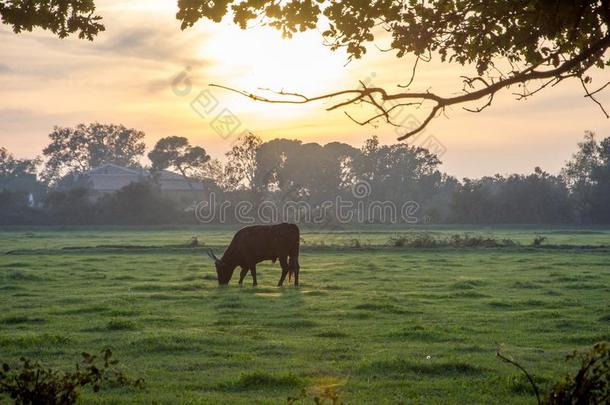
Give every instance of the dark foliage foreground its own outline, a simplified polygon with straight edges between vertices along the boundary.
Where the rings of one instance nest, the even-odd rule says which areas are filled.
[[[112,359],[112,351],[109,347],[101,351],[102,364],[98,364],[98,356],[87,353],[82,353],[83,358],[80,366],[77,362],[75,371],[63,372],[45,367],[37,361],[24,358],[20,359],[21,364],[20,368],[12,369],[7,363],[3,364],[0,373],[0,394],[7,394],[17,404],[46,405],[61,404],[75,404],[78,398],[82,387],[90,386],[94,392],[98,392],[104,384],[116,384],[122,386],[131,386],[137,388],[144,388],[144,380],[140,378],[135,380],[128,377],[115,367],[119,360]]]
[[[83,352],[82,367],[77,364],[74,372],[62,372],[42,366],[38,361],[21,358],[21,368],[12,370],[8,364],[3,364],[0,374],[0,394],[8,394],[16,404],[76,404],[82,387],[89,386],[97,393],[105,383],[144,389],[144,382],[142,378],[133,380],[114,367],[119,362],[112,359],[112,352],[110,348],[102,349],[102,364],[98,365],[96,356]],[[588,352],[582,353],[575,351],[566,357],[568,361],[580,360],[580,368],[573,374],[568,374],[560,381],[554,384],[546,396],[541,396],[536,380],[528,371],[517,362],[507,357],[498,351],[497,356],[502,360],[517,367],[524,374],[532,388],[539,405],[596,405],[607,404],[610,399],[610,346],[606,343],[597,343]],[[296,396],[287,398],[288,405],[312,401],[316,404],[341,404],[339,391],[332,387],[327,387],[321,393],[313,394],[304,389]]]
[[[580,367],[576,373],[567,375],[560,381],[553,386],[545,398],[541,398],[539,388],[534,379],[521,365],[498,352],[497,354],[500,359],[515,366],[521,370],[527,378],[536,396],[538,404],[555,405],[587,405],[608,404],[610,400],[610,346],[606,343],[596,343],[589,352],[583,353],[574,352],[567,356],[567,360],[580,360]]]
[[[540,390],[533,376],[517,362],[508,358],[498,351],[497,356],[502,360],[517,367],[524,374],[532,388],[539,405],[600,405],[610,403],[610,346],[606,343],[596,343],[588,352],[582,353],[575,351],[566,357],[567,361],[580,360],[580,368],[573,374],[569,374],[552,386],[546,396],[541,398]],[[296,396],[287,398],[287,404],[295,404],[313,401],[316,405],[325,404],[337,405],[343,403],[337,390],[333,387],[327,387],[321,393],[311,394],[304,389]]]

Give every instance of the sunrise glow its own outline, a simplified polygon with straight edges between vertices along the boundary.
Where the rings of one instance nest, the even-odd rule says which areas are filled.
[[[291,39],[282,39],[281,34],[271,28],[256,26],[241,31],[228,20],[218,24],[202,21],[182,32],[175,18],[176,4],[166,1],[125,2],[102,0],[97,7],[106,17],[108,29],[90,44],[72,38],[61,40],[41,31],[15,36],[5,27],[0,27],[3,46],[1,50],[0,91],[5,102],[0,125],[0,141],[20,156],[27,156],[38,153],[53,125],[72,125],[87,120],[116,121],[144,130],[151,143],[168,134],[182,134],[215,153],[224,153],[229,146],[209,128],[214,116],[202,118],[189,107],[193,97],[212,83],[273,96],[261,89],[296,92],[311,96],[359,86],[360,79],[382,85],[392,91],[396,84],[407,82],[413,59],[400,59],[371,45],[364,59],[349,62],[344,51],[333,52],[324,45],[319,30],[298,34]],[[583,102],[578,83],[563,83],[530,101],[516,103],[510,91],[499,94],[493,107],[476,116],[457,107],[448,109],[443,116],[431,123],[427,130],[441,141],[448,150],[443,159],[446,169],[462,176],[531,170],[533,164],[543,163],[551,170],[557,170],[569,156],[585,129],[602,132],[610,127],[593,105]],[[241,121],[242,127],[254,131],[265,140],[284,137],[320,142],[338,140],[359,146],[369,135],[375,134],[385,142],[394,142],[397,136],[395,129],[381,122],[362,127],[347,119],[343,109],[327,113],[331,101],[302,105],[281,105],[260,103],[222,89],[212,89],[214,96]],[[448,95],[456,94],[463,69],[457,65],[421,64],[413,85],[413,89],[434,91]],[[171,90],[171,82],[187,68],[194,87],[190,97],[177,97]],[[352,106],[347,109],[355,118],[367,117],[367,106]],[[553,151],[540,158],[536,151],[548,149]],[[419,118],[425,111],[414,109],[412,113]],[[552,131],[543,131],[543,126],[552,126]],[[571,118],[577,112],[579,119]]]

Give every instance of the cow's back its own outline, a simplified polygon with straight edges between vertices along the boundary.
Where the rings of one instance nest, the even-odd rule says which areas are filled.
[[[295,224],[283,223],[275,225],[258,225],[248,226],[241,229],[235,234],[229,247],[225,253],[239,257],[239,262],[248,263],[257,263],[264,260],[275,260],[279,257],[292,255],[298,250],[300,235],[299,228]]]

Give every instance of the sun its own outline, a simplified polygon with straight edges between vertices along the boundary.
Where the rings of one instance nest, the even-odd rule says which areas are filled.
[[[208,35],[200,48],[199,57],[211,65],[206,71],[208,83],[215,83],[249,91],[260,91],[260,89],[282,90],[310,95],[315,95],[335,90],[346,83],[345,56],[342,52],[334,52],[322,45],[321,35],[316,31],[300,33],[289,39],[283,39],[277,30],[267,27],[258,27],[242,30],[232,25],[215,26],[212,35]],[[245,98],[238,103],[241,110],[250,110],[261,103],[254,103]],[[287,110],[280,107],[273,110]],[[290,109],[295,112],[294,106]]]
[[[281,91],[298,93],[311,97],[356,87],[370,75],[371,67],[356,60],[348,63],[348,56],[343,49],[335,51],[324,45],[321,33],[323,28],[295,34],[292,38],[282,38],[281,33],[270,27],[258,26],[243,30],[228,22],[217,24],[199,24],[192,28],[198,30],[199,38],[195,55],[199,62],[196,72],[197,86],[220,85],[273,98],[281,98],[276,92]],[[297,136],[304,139],[318,139],[321,131],[339,132],[345,127],[346,118],[342,110],[324,111],[340,98],[298,105],[269,103],[254,100],[231,91],[207,86],[222,107],[237,116],[243,126],[265,139]],[[348,133],[353,134],[355,128],[350,128]],[[364,106],[358,106],[360,112]]]

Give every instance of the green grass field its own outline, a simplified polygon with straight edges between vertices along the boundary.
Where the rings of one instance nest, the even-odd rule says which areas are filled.
[[[301,288],[275,288],[280,273],[279,264],[259,265],[259,287],[252,288],[250,275],[241,289],[234,278],[228,288],[218,288],[212,264],[204,254],[208,246],[220,253],[238,227],[201,227],[197,228],[4,229],[0,234],[0,361],[15,364],[21,355],[42,360],[47,365],[69,370],[83,352],[111,346],[125,373],[146,378],[147,391],[111,387],[98,394],[84,390],[83,403],[281,403],[304,388],[313,393],[332,385],[347,404],[448,403],[533,403],[534,398],[519,371],[495,358],[498,346],[531,371],[543,388],[577,366],[563,360],[572,349],[586,349],[597,341],[610,340],[610,246],[610,230],[535,228],[428,228],[435,237],[467,232],[520,242],[521,246],[497,248],[447,248],[421,249],[388,247],[386,241],[401,229],[374,227],[334,232],[302,231]],[[537,234],[547,236],[546,246],[536,248],[528,246]],[[206,248],[183,248],[195,233]]]

